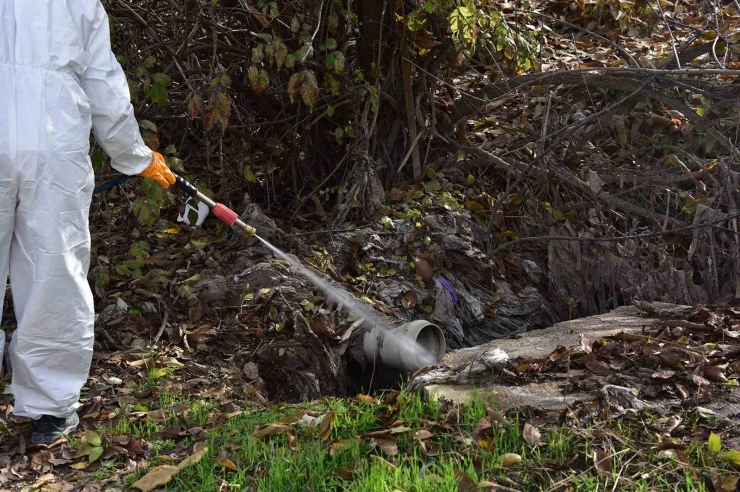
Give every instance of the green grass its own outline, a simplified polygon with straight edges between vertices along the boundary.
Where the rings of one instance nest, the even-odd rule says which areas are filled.
[[[659,435],[646,433],[641,420],[608,422],[612,437],[596,428],[584,429],[561,426],[540,427],[542,442],[534,447],[526,443],[523,434],[524,420],[514,414],[504,425],[494,425],[492,433],[475,444],[472,436],[477,423],[489,415],[490,405],[476,397],[460,407],[456,418],[452,418],[436,403],[427,402],[417,394],[401,393],[395,407],[346,399],[326,399],[318,402],[253,409],[210,430],[208,453],[201,461],[182,470],[165,488],[172,491],[242,490],[250,486],[258,491],[313,492],[345,491],[370,492],[458,491],[461,471],[476,483],[485,480],[529,491],[548,491],[558,484],[577,492],[609,490],[650,491],[709,491],[703,479],[681,463],[659,461],[653,447],[661,442]],[[177,443],[155,439],[162,426],[185,424],[169,409],[174,403],[188,404],[188,419],[205,425],[216,405],[212,400],[179,399],[162,393],[159,400],[167,420],[164,424],[121,418],[112,430],[116,433],[133,434],[150,442],[159,454],[166,456]],[[291,424],[297,438],[294,451],[286,434],[261,439],[253,437],[254,428],[278,422],[304,412],[320,417],[330,411],[335,414],[330,438],[322,442],[316,429]],[[363,434],[400,425],[410,427],[410,431],[396,435],[399,454],[389,457],[370,440],[359,438]],[[697,442],[685,450],[686,457],[697,467],[722,466],[721,460],[708,454],[705,445]],[[607,451],[613,462],[613,471],[620,476],[615,488],[614,475],[605,478],[596,473],[592,456],[596,450]],[[413,434],[420,429],[430,430],[437,453],[425,453]],[[503,468],[500,459],[507,452],[521,455],[521,464]],[[144,469],[125,478],[128,487],[145,474]],[[236,464],[237,472],[222,465],[224,458]],[[180,446],[198,440],[189,438],[180,442]],[[152,466],[166,463],[155,458],[151,462]],[[643,449],[635,449],[637,441],[642,442]],[[341,447],[331,445],[339,440],[343,443]]]

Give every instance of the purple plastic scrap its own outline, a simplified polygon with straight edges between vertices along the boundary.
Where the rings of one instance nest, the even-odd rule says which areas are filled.
[[[453,288],[449,282],[443,277],[439,274],[436,278],[440,283],[450,294],[453,305],[457,305],[458,298]]]

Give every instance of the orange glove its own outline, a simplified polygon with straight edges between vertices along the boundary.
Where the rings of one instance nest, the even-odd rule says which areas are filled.
[[[152,162],[146,169],[139,174],[142,177],[154,180],[163,188],[167,188],[176,181],[175,175],[170,170],[166,164],[164,157],[159,153],[153,152]]]

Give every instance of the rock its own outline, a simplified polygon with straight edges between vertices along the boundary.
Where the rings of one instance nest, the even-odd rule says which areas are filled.
[[[129,307],[127,303],[121,298],[119,297],[116,302],[116,306],[121,312],[125,313],[128,311]]]
[[[530,260],[523,260],[522,263],[525,271],[533,283],[539,283],[542,278],[543,273],[540,267],[534,262]]]
[[[248,380],[253,381],[259,379],[259,373],[258,366],[254,362],[250,362],[244,365],[243,370],[245,375]]]

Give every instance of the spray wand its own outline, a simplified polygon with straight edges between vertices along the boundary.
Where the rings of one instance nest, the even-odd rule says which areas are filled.
[[[175,186],[188,196],[206,204],[214,215],[225,224],[229,226],[234,226],[249,236],[254,236],[256,233],[256,229],[240,220],[237,213],[224,205],[216,202],[209,198],[201,192],[192,184],[178,175],[175,175],[176,179]],[[94,190],[94,194],[108,191],[117,186],[132,178],[134,176],[122,176],[101,185]]]

